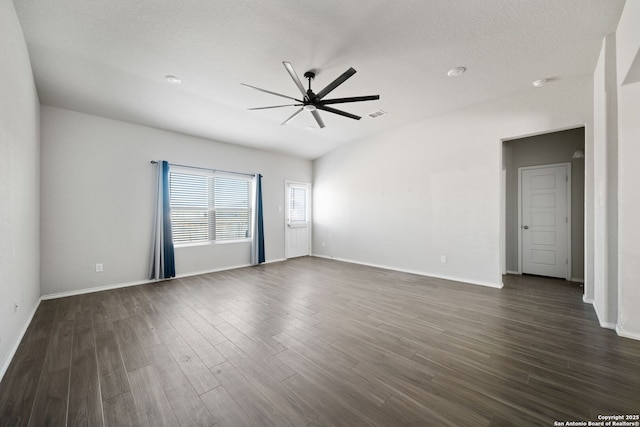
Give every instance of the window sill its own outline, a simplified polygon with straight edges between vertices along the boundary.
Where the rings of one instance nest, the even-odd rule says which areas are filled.
[[[218,245],[222,245],[238,243],[246,243],[244,242],[250,243],[252,239],[248,239],[226,240],[215,241],[199,242],[188,243],[174,244],[174,248],[178,249],[183,248],[202,246]]]
[[[223,245],[226,244],[241,243],[245,242],[249,243],[253,240],[250,238],[246,238],[248,239],[227,240],[215,241],[211,243],[218,245],[219,244]]]

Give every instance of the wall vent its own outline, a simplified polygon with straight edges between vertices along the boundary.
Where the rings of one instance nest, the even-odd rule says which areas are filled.
[[[383,115],[387,114],[385,111],[381,110],[377,110],[368,114],[371,118],[376,118]]]

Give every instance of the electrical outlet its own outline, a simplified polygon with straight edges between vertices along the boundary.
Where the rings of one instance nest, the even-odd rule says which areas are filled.
[[[96,273],[103,272],[103,265],[102,263],[98,263],[97,265],[96,263],[95,269]]]
[[[447,258],[446,255],[442,255],[440,258],[441,263],[445,263],[447,262]]]
[[[324,240],[321,245],[323,248],[326,247]]]

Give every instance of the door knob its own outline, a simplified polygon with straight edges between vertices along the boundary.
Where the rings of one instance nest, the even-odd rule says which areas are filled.
[[[528,225],[524,225],[523,228],[525,229],[529,229],[529,226]]]

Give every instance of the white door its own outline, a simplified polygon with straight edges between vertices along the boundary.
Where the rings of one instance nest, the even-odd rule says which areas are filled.
[[[531,274],[568,279],[569,259],[569,165],[563,164],[545,167],[521,168],[521,211],[522,273]]]
[[[310,184],[286,182],[286,223],[285,230],[286,252],[286,258],[305,256],[310,255],[310,234],[311,230],[310,223],[310,202],[311,198],[310,191]]]

